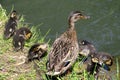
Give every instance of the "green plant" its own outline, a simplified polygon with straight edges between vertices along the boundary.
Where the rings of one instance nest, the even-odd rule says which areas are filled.
[[[120,73],[119,69],[120,71],[119,66],[119,62],[117,57],[116,60],[117,72],[116,70],[117,74],[117,80],[119,80],[120,78]]]
[[[6,80],[9,75],[10,74],[4,73],[5,74],[0,73],[0,80]]]

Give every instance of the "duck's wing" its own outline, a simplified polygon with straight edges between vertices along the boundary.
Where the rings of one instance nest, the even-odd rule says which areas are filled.
[[[56,39],[54,43],[53,44],[52,48],[49,54],[48,69],[48,71],[52,71],[51,70],[55,72],[54,76],[55,75],[56,75],[60,74],[64,72],[70,67],[71,67],[71,66],[75,61],[77,57],[78,51],[78,44],[74,41],[70,39],[63,36],[61,37]]]

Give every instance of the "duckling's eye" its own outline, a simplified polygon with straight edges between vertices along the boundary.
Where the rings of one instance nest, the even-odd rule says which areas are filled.
[[[14,16],[16,16],[16,13],[13,13]]]
[[[36,50],[36,51],[40,49],[38,47],[34,49]]]
[[[11,16],[12,18],[16,16],[16,13],[12,13]]]

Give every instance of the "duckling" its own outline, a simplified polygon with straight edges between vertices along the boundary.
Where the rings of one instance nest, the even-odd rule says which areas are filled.
[[[32,45],[30,49],[29,50],[27,57],[28,58],[28,62],[33,60],[37,58],[39,60],[41,60],[39,59],[47,53],[48,44],[44,43],[37,43],[33,45]]]
[[[91,73],[93,74],[94,70],[95,70],[96,74],[96,75],[100,72],[100,68],[102,68],[108,71],[110,70],[109,66],[111,66],[113,62],[112,56],[110,54],[103,52],[97,52],[95,49],[94,45],[91,43],[85,40],[84,40],[80,42],[80,54],[87,57],[87,58],[84,62],[87,66],[86,70]],[[96,65],[96,71],[94,68],[95,68]],[[92,45],[92,49],[91,47]]]
[[[93,54],[95,55],[91,55],[92,59],[92,62],[96,63],[100,65],[102,65],[100,66],[104,68],[104,69],[109,71],[111,69],[107,66],[111,66],[113,63],[113,58],[109,53],[103,52],[99,52],[97,53]]]
[[[56,39],[52,45],[52,49],[51,49],[49,54],[48,55],[47,70],[48,70],[46,74],[50,76],[55,76],[60,75],[64,73],[69,69],[70,69],[73,64],[75,63],[76,59],[78,56],[79,48],[77,38],[75,27],[75,22],[79,20],[80,19],[87,19],[90,17],[88,16],[83,15],[80,11],[73,11],[72,13],[71,11],[69,18],[68,17],[68,22],[69,26],[67,31],[62,34],[61,36]]]
[[[99,65],[96,63],[92,62],[92,60],[90,56],[88,56],[83,60],[82,61],[82,66],[80,63],[79,67],[80,65],[83,73],[83,70],[85,70],[89,73],[88,74],[96,75],[96,74],[99,70]],[[82,71],[78,72],[81,73],[81,72]]]
[[[109,53],[103,52],[98,52],[93,55],[91,55],[91,59],[93,63],[97,63],[95,64],[99,65],[98,71],[96,71],[96,72],[95,78],[98,80],[104,80],[102,79],[107,80],[112,80],[112,78],[109,72],[107,71],[110,71],[110,66],[112,66],[113,62],[113,58]],[[101,75],[101,73],[102,73],[102,74]],[[104,78],[103,79],[103,77],[104,77]]]
[[[5,39],[8,39],[13,36],[17,26],[17,13],[14,9],[10,15],[10,17],[8,21],[5,25],[4,36]]]
[[[22,27],[18,29],[15,33],[15,35],[24,36],[22,37],[26,40],[28,40],[32,37],[32,33],[29,28],[25,27]]]
[[[32,33],[29,29],[25,27],[21,27],[20,29],[16,30],[15,35],[13,37],[13,45],[15,49],[15,51],[22,50],[23,50],[24,46],[26,40],[30,39],[32,35]]]
[[[88,56],[90,54],[91,55],[95,53],[96,51],[96,49],[93,44],[85,40],[81,40],[83,41],[79,41],[79,51],[80,53],[79,54],[83,56]]]
[[[91,59],[91,55],[95,53],[96,51],[96,49],[93,44],[86,40],[81,40],[83,41],[79,41],[79,55],[85,56],[86,58],[82,60],[83,65],[82,68],[83,66],[85,70],[90,74],[95,74],[93,73],[98,71],[98,65],[95,64],[97,63],[93,63]]]

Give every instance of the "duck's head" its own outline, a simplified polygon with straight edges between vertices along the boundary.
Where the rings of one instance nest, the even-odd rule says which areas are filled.
[[[17,12],[14,10],[13,10],[10,15],[11,18],[17,19]]]
[[[73,11],[72,13],[71,11],[69,18],[69,22],[75,22],[79,20],[80,19],[86,19],[90,18],[90,16],[86,16],[84,15],[79,11]]]

